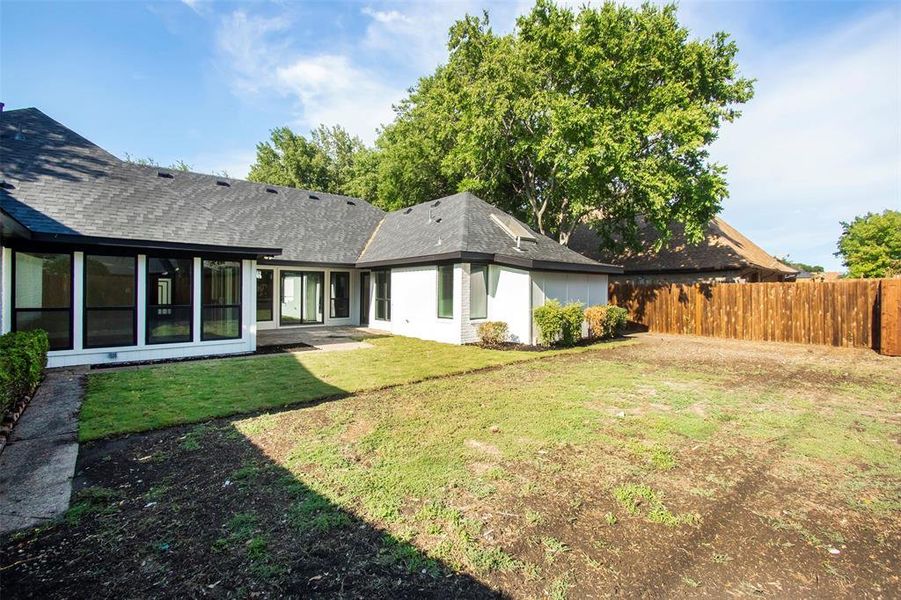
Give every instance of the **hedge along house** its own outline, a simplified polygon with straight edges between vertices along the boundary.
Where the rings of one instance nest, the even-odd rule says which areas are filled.
[[[0,331],[45,328],[51,339],[50,366],[137,361],[252,352],[260,329],[361,324],[394,333],[451,343],[473,342],[477,325],[488,319],[508,322],[512,341],[535,341],[530,310],[549,299],[606,304],[608,274],[622,271],[578,254],[537,233],[510,216],[465,192],[388,214],[360,199],[126,163],[33,108],[0,112]]]

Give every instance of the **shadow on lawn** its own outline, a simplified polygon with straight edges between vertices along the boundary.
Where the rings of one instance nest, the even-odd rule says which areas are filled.
[[[52,526],[3,538],[0,565],[5,598],[120,597],[243,597],[260,594],[271,596],[374,598],[425,597],[497,597],[476,580],[426,556],[411,544],[390,535],[329,501],[259,450],[229,422],[221,421],[82,445],[79,458],[72,507],[63,520]]]

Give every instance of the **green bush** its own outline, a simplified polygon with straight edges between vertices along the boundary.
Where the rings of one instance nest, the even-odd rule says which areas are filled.
[[[623,308],[611,305],[598,305],[589,307],[585,310],[584,317],[588,324],[589,337],[593,339],[609,339],[621,336],[625,329],[628,318],[628,311]]]
[[[481,345],[491,347],[496,347],[507,341],[508,331],[508,323],[501,321],[486,321],[478,326],[477,332],[480,340]]]
[[[581,329],[584,318],[582,305],[578,302],[563,306],[557,300],[551,300],[533,310],[533,316],[539,332],[539,342],[545,345],[559,344],[563,346],[573,346],[581,337]]]
[[[34,330],[8,333],[0,336],[0,415],[4,414],[20,399],[33,393],[40,381],[46,364],[49,345],[47,333],[42,330]]]

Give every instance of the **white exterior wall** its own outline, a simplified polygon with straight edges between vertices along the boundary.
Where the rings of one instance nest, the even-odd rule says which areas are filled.
[[[258,330],[277,329],[282,329],[329,326],[355,326],[360,324],[360,270],[341,268],[323,268],[308,266],[297,266],[271,265],[257,264],[257,270],[273,270],[273,320],[257,322]],[[279,316],[281,297],[281,271],[297,271],[324,272],[324,294],[323,301],[324,323],[320,324],[279,325]],[[349,316],[345,318],[332,318],[330,314],[330,275],[334,272],[345,272],[350,274],[349,298],[350,302]],[[254,290],[254,299],[257,294]],[[256,280],[254,275],[254,286]]]
[[[463,264],[455,264],[454,269],[454,309],[453,318],[438,318],[437,313],[437,265],[431,265],[396,268],[391,269],[391,321],[376,320],[375,315],[375,305],[374,296],[375,274],[371,275],[372,299],[370,306],[370,328],[386,331],[394,334],[447,343],[461,344],[462,304],[462,291]]]
[[[592,274],[549,272],[542,272],[536,271],[531,274],[532,284],[531,301],[533,307],[541,306],[548,300],[556,300],[564,305],[574,302],[579,302],[586,306],[603,305],[608,303],[608,276],[604,274]],[[532,328],[532,343],[537,343],[537,328]],[[583,336],[587,336],[587,325],[583,324]]]
[[[519,343],[529,343],[532,328],[530,288],[530,275],[528,271],[499,265],[490,265],[489,278],[488,318],[492,321],[505,321],[508,326],[508,341]]]
[[[531,337],[530,277],[528,271],[495,265],[489,265],[487,319],[470,320],[469,315],[470,288],[469,281],[471,266],[468,262],[454,265],[454,314],[452,319],[437,318],[437,265],[397,268],[391,269],[391,321],[379,321],[375,317],[374,289],[370,290],[370,327],[395,334],[454,344],[476,342],[478,325],[486,320],[504,321],[509,325],[510,341],[526,343]],[[374,274],[371,280],[374,288]]]

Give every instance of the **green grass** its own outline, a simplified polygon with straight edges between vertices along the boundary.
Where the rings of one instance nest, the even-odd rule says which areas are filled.
[[[119,434],[143,431],[241,413],[306,403],[320,399],[415,382],[438,377],[566,353],[580,353],[601,347],[609,348],[629,342],[621,342],[540,353],[483,349],[471,346],[457,346],[401,337],[386,337],[369,340],[375,348],[333,353],[309,352],[296,354],[202,361],[90,374],[80,418],[80,440],[85,441]],[[189,450],[196,445],[188,441]]]

